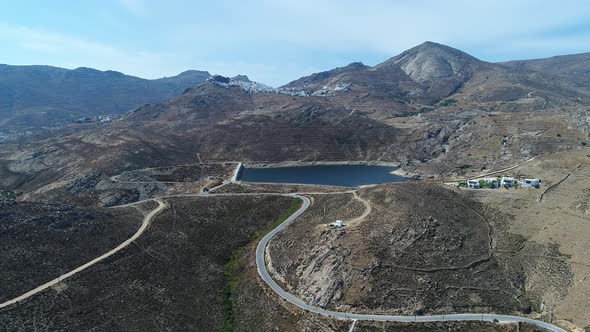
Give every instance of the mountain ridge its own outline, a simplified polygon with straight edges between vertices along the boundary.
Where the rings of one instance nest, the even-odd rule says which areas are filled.
[[[302,77],[278,88],[274,88],[252,81],[245,74],[226,79],[251,94],[283,94],[302,97],[321,97],[333,107],[359,110],[380,121],[390,117],[417,113],[459,100],[462,107],[473,108],[494,104],[496,108],[511,108],[509,104],[520,100],[516,108],[533,110],[539,108],[587,101],[590,97],[590,53],[542,59],[495,63],[480,60],[458,49],[438,43],[428,41],[400,53],[372,67],[359,62]],[[23,130],[64,125],[82,117],[123,113],[147,104],[160,103],[183,94],[214,76],[205,71],[188,70],[172,77],[147,80],[114,71],[102,71],[85,67],[70,69],[42,65],[22,66],[0,65],[0,114],[4,116],[0,121],[0,130]],[[570,64],[564,69],[560,67],[564,62]]]
[[[572,97],[575,93],[582,93],[590,97],[590,90],[583,87],[590,84],[590,59],[582,65],[583,73],[576,78],[571,77],[577,63],[581,57],[583,61],[586,54],[559,57],[550,59],[558,59],[552,62],[548,59],[530,60],[496,63],[484,61],[458,49],[438,43],[427,41],[400,53],[372,67],[368,66],[358,67],[345,66],[307,76],[288,83],[285,87],[305,89],[311,94],[339,83],[346,84],[349,90],[356,90],[365,93],[375,93],[379,88],[386,89],[376,94],[385,95],[392,91],[408,103],[416,102],[433,105],[454,94],[469,95],[473,101],[508,101],[521,98],[532,91],[538,91],[538,94],[559,102]],[[566,72],[547,67],[556,66],[560,59],[570,59],[574,56],[572,70]],[[544,67],[534,64],[530,61],[550,63]]]
[[[44,127],[58,126],[69,123],[78,118],[83,117],[122,113],[148,103],[162,101],[180,94],[187,88],[203,82],[210,76],[209,72],[192,70],[185,71],[175,76],[149,80],[109,70],[102,71],[86,67],[71,69],[40,65],[15,66],[0,64],[0,129],[20,130],[34,130]]]

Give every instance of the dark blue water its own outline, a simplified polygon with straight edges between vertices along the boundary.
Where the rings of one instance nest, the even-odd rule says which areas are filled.
[[[275,183],[290,183],[305,184],[328,185],[354,187],[371,184],[376,184],[392,182],[402,182],[410,179],[389,173],[397,169],[396,167],[380,166],[352,165],[321,165],[319,166],[285,167],[269,168],[244,168],[242,175],[239,180],[250,182]]]

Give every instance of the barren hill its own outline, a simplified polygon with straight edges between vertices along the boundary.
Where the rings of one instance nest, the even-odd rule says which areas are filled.
[[[172,77],[148,80],[112,71],[100,71],[89,68],[79,68],[72,70],[48,66],[18,66],[0,65],[0,129],[13,130],[35,129],[60,125],[84,116],[93,116],[126,112],[144,104],[165,100],[181,93],[185,89],[204,81],[210,76],[208,72],[191,70]]]
[[[53,186],[59,180],[60,186],[95,171],[107,176],[138,168],[194,162],[198,155],[202,160],[241,161],[264,163],[292,160],[315,161],[348,161],[399,162],[404,170],[427,177],[456,175],[509,166],[517,162],[548,152],[580,148],[589,143],[590,121],[585,115],[590,99],[574,88],[574,83],[556,78],[555,74],[523,69],[515,70],[508,65],[483,62],[461,51],[428,41],[373,67],[356,63],[295,81],[280,89],[273,89],[241,77],[232,79],[219,77],[195,86],[166,101],[142,106],[113,123],[57,133],[54,137],[4,144],[0,153],[0,184],[4,189],[28,191]]]
[[[575,99],[580,91],[575,85],[576,81],[556,76],[560,72],[546,70],[542,71],[534,70],[534,65],[526,68],[522,65],[497,64],[482,61],[466,53],[448,46],[432,42],[425,42],[385,61],[373,67],[366,66],[361,63],[353,63],[348,66],[314,74],[289,83],[284,87],[304,89],[313,94],[337,94],[339,98],[347,99],[349,94],[364,95],[365,103],[368,96],[373,96],[388,100],[400,100],[406,103],[417,103],[432,105],[454,94],[474,102],[511,102],[526,97],[529,92],[534,91],[537,96],[543,96],[549,103],[562,104],[568,99]],[[582,57],[569,60],[576,64],[577,70],[589,67]]]
[[[561,259],[566,258],[553,248],[544,247],[515,234],[507,232],[510,217],[461,195],[435,185],[404,183],[361,190],[358,194],[372,206],[371,212],[362,220],[353,221],[355,217],[362,215],[363,208],[352,195],[314,195],[314,204],[301,220],[277,236],[270,245],[270,264],[274,270],[276,279],[307,302],[330,310],[411,315],[456,312],[487,312],[520,314],[543,310],[544,295],[536,290],[543,286],[557,298],[563,298],[571,281],[571,267]],[[340,230],[325,226],[334,218],[342,219],[349,224]],[[555,261],[543,261],[529,258],[537,255],[554,255]],[[508,258],[501,253],[517,251],[514,255]]]
[[[308,191],[311,207],[269,243],[269,269],[285,289],[311,304],[347,312],[413,314],[463,312],[496,312],[550,320],[554,313],[584,327],[588,269],[587,254],[588,197],[587,187],[590,137],[590,101],[584,76],[589,63],[584,56],[553,60],[498,64],[485,62],[448,46],[426,42],[371,68],[360,63],[305,77],[277,89],[250,80],[245,76],[228,77],[216,76],[183,89],[164,101],[153,101],[104,124],[71,125],[44,136],[25,137],[0,144],[0,190],[9,190],[11,201],[2,208],[8,265],[23,257],[36,262],[53,249],[59,262],[75,264],[125,237],[139,214],[127,211],[103,208],[161,196],[170,206],[128,249],[53,289],[0,312],[0,330],[61,329],[135,330],[148,329],[221,329],[226,323],[238,330],[350,331],[349,323],[300,311],[270,292],[258,276],[253,245],[238,249],[273,222],[290,204],[287,198],[236,195],[230,198],[206,194],[213,187],[224,193]],[[426,181],[365,187],[352,193],[346,189],[235,183],[220,187],[239,161],[263,165],[290,162],[332,162],[399,163],[401,171]],[[487,174],[542,178],[546,193],[534,189],[462,190],[444,184],[460,178],[474,178]],[[358,329],[514,331],[521,327],[486,323],[381,324],[359,321]],[[125,81],[141,82],[118,73],[104,73],[83,69],[67,72],[45,67],[53,76],[109,77],[135,92]],[[19,294],[29,281],[7,272],[9,294]],[[103,237],[82,249],[78,258],[69,248],[83,245],[67,238]],[[185,73],[182,77],[157,80],[169,85],[190,83],[196,73]],[[47,275],[41,271],[20,266],[32,281]],[[325,226],[339,218],[349,225],[335,230]],[[41,245],[39,256],[30,254],[26,246]],[[63,267],[48,259],[51,274]],[[117,224],[117,229],[108,240],[103,234]],[[52,247],[43,241],[54,239],[61,245]],[[198,198],[174,198],[199,192]]]
[[[468,78],[478,67],[483,65],[483,62],[468,54],[459,50],[444,45],[431,42],[425,42],[406,51],[374,67],[377,70],[394,65],[398,65],[413,79],[420,82],[459,76],[459,78]]]
[[[462,87],[465,83],[471,79],[475,71],[480,70],[487,65],[485,63],[463,52],[447,46],[431,42],[425,42],[398,55],[374,67],[375,71],[382,71],[398,65],[408,76],[421,85],[424,90],[424,94],[429,97],[435,102],[452,94]]]
[[[510,61],[503,64],[517,70],[532,71],[536,71],[553,75],[561,80],[569,82],[583,94],[590,95],[590,53],[558,56],[542,59],[524,60]]]

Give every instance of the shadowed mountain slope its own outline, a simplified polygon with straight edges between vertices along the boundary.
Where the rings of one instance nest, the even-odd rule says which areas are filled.
[[[238,161],[257,163],[292,161],[344,161],[399,162],[404,170],[426,176],[440,176],[505,166],[540,154],[582,147],[589,143],[590,121],[585,114],[589,98],[572,88],[573,83],[559,80],[553,74],[536,71],[514,70],[508,65],[483,62],[458,50],[429,41],[371,68],[359,63],[302,78],[278,90],[247,81],[246,77],[226,78],[220,76],[186,90],[180,95],[166,101],[142,106],[109,124],[60,131],[52,137],[3,144],[0,150],[0,188],[29,192],[44,187],[51,188],[58,179],[66,182],[94,171],[108,175],[139,168],[183,164],[197,160]]]
[[[148,80],[112,71],[100,71],[88,68],[79,68],[72,70],[48,66],[18,66],[0,65],[0,128],[9,129],[36,129],[64,124],[82,116],[93,116],[126,112],[144,104],[165,100],[181,93],[186,89],[204,81],[210,76],[208,72],[191,70],[175,76],[152,80]]]

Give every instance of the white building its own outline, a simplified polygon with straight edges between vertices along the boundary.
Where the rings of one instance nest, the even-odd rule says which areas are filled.
[[[510,177],[502,177],[500,182],[502,186],[510,187],[514,187],[516,183],[516,181],[514,178]]]
[[[497,178],[484,178],[483,180],[486,184],[491,185],[492,188],[498,188],[499,186],[499,182]]]
[[[541,184],[541,180],[539,179],[524,179],[520,180],[520,186],[523,188],[539,188]]]
[[[330,227],[339,228],[341,228],[347,225],[341,220],[337,220],[334,222],[329,224]]]
[[[467,187],[469,188],[476,189],[480,188],[480,185],[478,180],[467,180]]]

